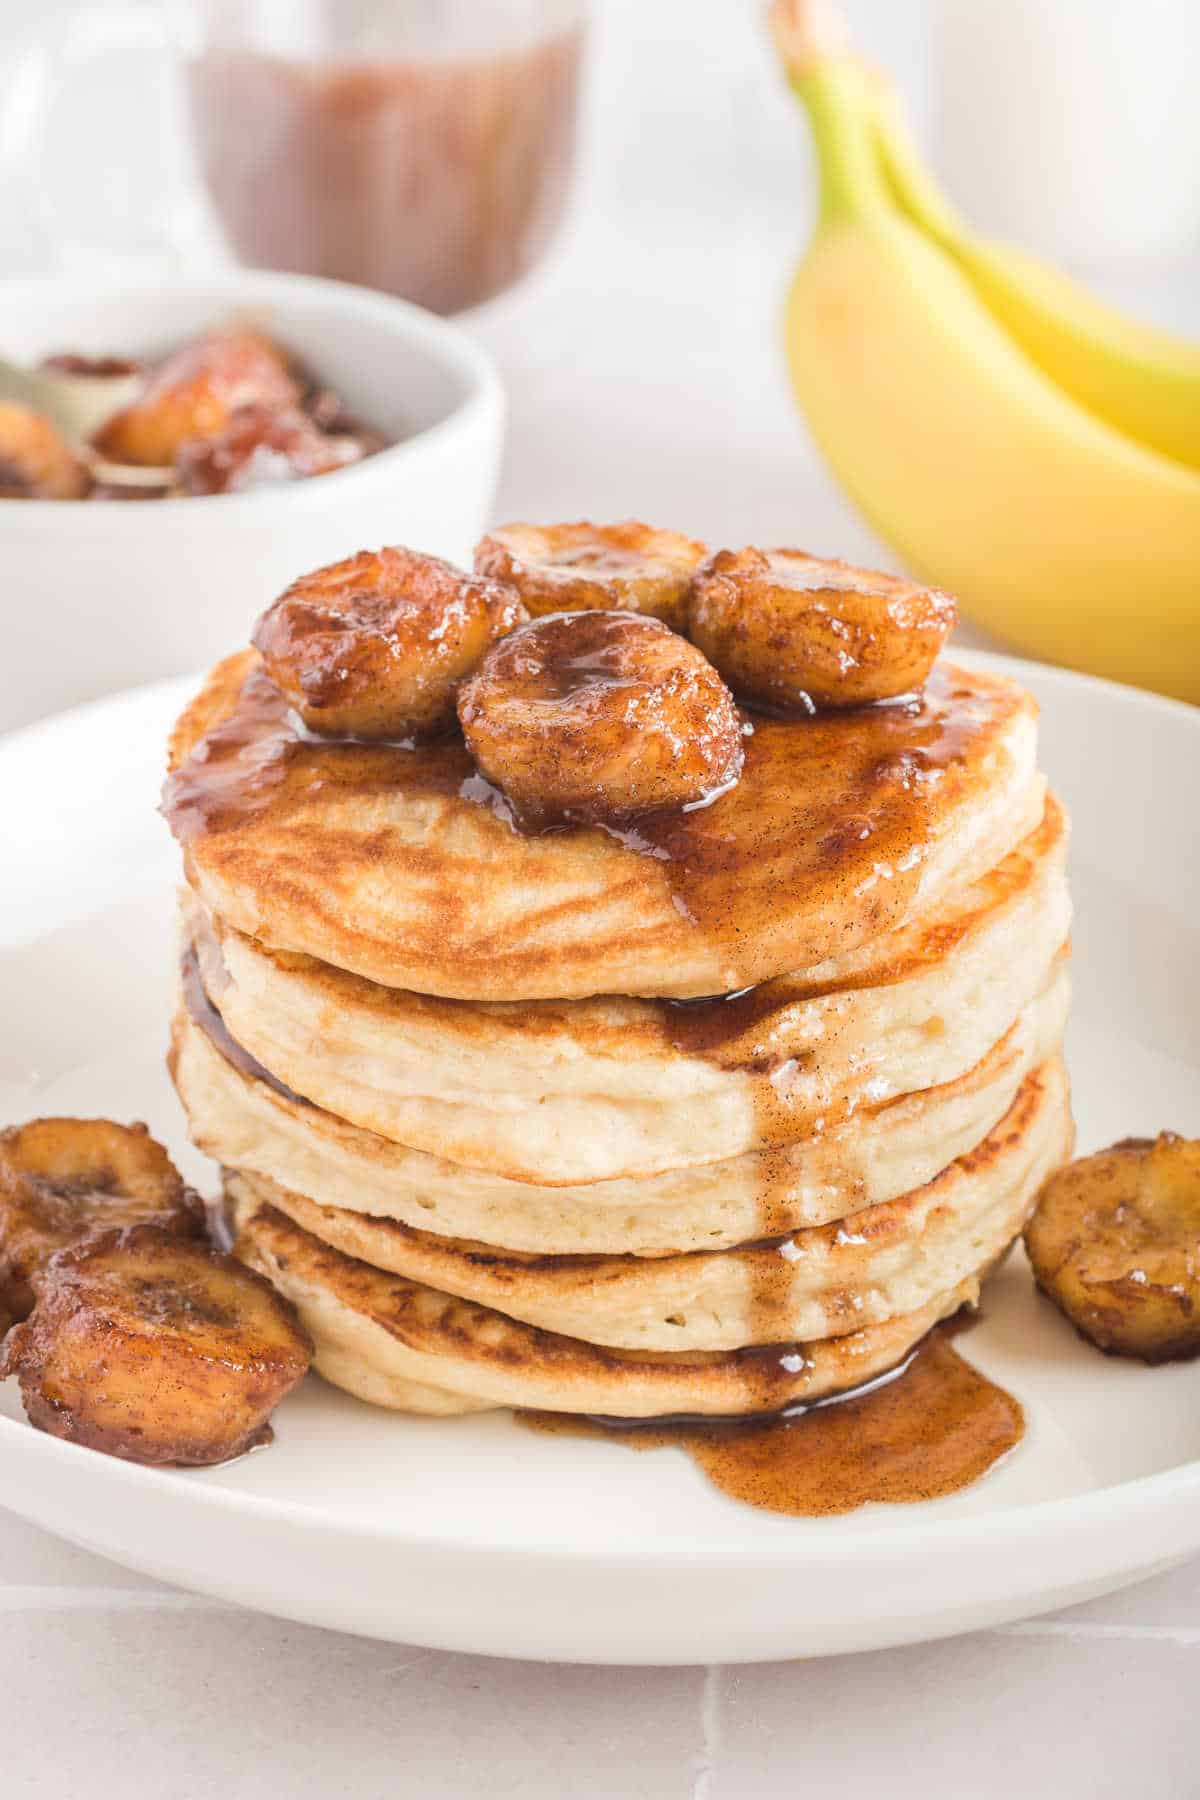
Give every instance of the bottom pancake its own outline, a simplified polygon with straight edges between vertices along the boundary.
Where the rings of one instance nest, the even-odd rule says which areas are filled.
[[[494,1311],[369,1266],[327,1246],[275,1208],[244,1201],[236,1207],[236,1253],[294,1303],[315,1344],[315,1367],[331,1382],[365,1400],[403,1412],[449,1414],[508,1407],[642,1419],[681,1413],[717,1417],[764,1413],[857,1387],[896,1366],[936,1323],[976,1300],[985,1269],[937,1295],[918,1310],[833,1339],[716,1353],[619,1351],[529,1326]]]
[[[1053,1058],[1028,1076],[1002,1120],[984,1140],[922,1188],[838,1222],[738,1248],[655,1258],[581,1255],[531,1256],[431,1233],[306,1198],[252,1173],[228,1172],[225,1190],[237,1206],[270,1205],[321,1240],[353,1258],[546,1329],[612,1347],[642,1350],[719,1350],[796,1338],[818,1340],[916,1310],[990,1261],[1022,1230],[1042,1185],[1070,1154],[1073,1136],[1067,1079],[1061,1058]]]

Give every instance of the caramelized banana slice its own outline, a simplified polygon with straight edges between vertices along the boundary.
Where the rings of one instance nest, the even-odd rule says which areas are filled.
[[[695,540],[631,520],[609,525],[596,525],[588,521],[545,526],[515,523],[498,528],[482,540],[475,551],[476,570],[514,585],[532,616],[576,610],[627,610],[660,618],[676,630],[683,631],[691,577],[707,553],[707,546]]]
[[[352,435],[328,435],[304,412],[297,409],[274,410],[260,405],[239,408],[224,429],[213,437],[188,439],[175,452],[175,470],[181,489],[190,495],[211,495],[243,491],[331,472],[362,459],[364,446]]]
[[[1038,1284],[1082,1333],[1103,1350],[1156,1363],[1200,1354],[1200,1144],[1165,1132],[1155,1140],[1128,1140],[1067,1166],[1046,1185],[1024,1238]]]
[[[113,461],[145,466],[170,467],[182,445],[190,439],[215,437],[226,429],[239,408],[258,405],[276,411],[300,406],[303,392],[284,352],[260,332],[241,328],[210,333],[175,351],[151,374],[140,396],[107,420],[92,437],[96,450]]]
[[[77,499],[86,497],[91,485],[90,474],[46,415],[16,403],[0,402],[0,498],[35,499]]]
[[[29,1420],[44,1432],[143,1464],[202,1465],[225,1461],[262,1440],[270,1412],[305,1375],[312,1348],[291,1307],[263,1279],[235,1260],[152,1226],[137,1226],[101,1234],[54,1257],[42,1276],[37,1303],[29,1319],[10,1332],[0,1351],[0,1377],[16,1373]]]
[[[957,606],[948,596],[885,573],[861,570],[836,560],[817,559],[797,549],[719,551],[696,574],[690,596],[689,634],[721,672],[735,692],[752,703],[784,712],[857,706],[919,691],[954,623]]]
[[[469,575],[444,561],[396,547],[358,555],[300,578],[260,618],[252,636],[270,675],[313,731],[344,737],[399,738],[432,736],[454,724],[457,684],[480,662],[490,645],[528,617],[513,590],[482,577]]]
[[[192,1238],[203,1234],[203,1211],[197,1196],[186,1186],[162,1146],[153,1139],[144,1125],[123,1126],[104,1119],[45,1118],[0,1132],[0,1308],[20,1319],[33,1307],[39,1276],[53,1254],[98,1230],[145,1223]]]
[[[730,693],[702,654],[660,621],[624,612],[569,612],[535,619],[496,645],[459,694],[458,711],[467,742],[483,774],[505,792],[520,817],[532,823],[620,821],[644,812],[702,802],[737,779],[743,760],[742,725]]]

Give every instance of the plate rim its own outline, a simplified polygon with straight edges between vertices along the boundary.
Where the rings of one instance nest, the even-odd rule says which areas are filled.
[[[855,1562],[901,1543],[916,1553],[945,1556],[983,1550],[999,1532],[1007,1539],[1053,1535],[1057,1526],[1121,1522],[1150,1510],[1156,1502],[1170,1507],[1200,1492],[1200,1458],[1093,1490],[959,1518],[933,1518],[896,1529],[887,1522],[889,1512],[911,1513],[915,1508],[877,1503],[880,1522],[840,1536],[825,1530],[762,1544],[684,1545],[638,1539],[614,1548],[581,1543],[551,1545],[401,1529],[331,1514],[305,1502],[206,1484],[203,1470],[149,1467],[109,1456],[99,1465],[90,1460],[102,1454],[38,1431],[26,1421],[0,1416],[0,1454],[6,1442],[28,1458],[48,1457],[71,1467],[80,1456],[115,1486],[149,1488],[166,1500],[181,1489],[206,1504],[230,1515],[250,1514],[261,1524],[279,1523],[308,1532],[403,1545],[406,1550],[553,1560],[564,1563],[648,1563],[678,1567],[719,1564],[762,1567],[818,1561],[827,1568],[841,1557]]]

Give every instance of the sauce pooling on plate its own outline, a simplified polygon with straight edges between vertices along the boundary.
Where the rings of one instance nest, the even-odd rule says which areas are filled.
[[[524,1414],[521,1421],[532,1430],[611,1439],[638,1451],[674,1447],[686,1450],[714,1485],[728,1496],[763,1510],[812,1518],[847,1513],[871,1502],[910,1503],[943,1497],[970,1486],[1009,1453],[1025,1434],[1021,1403],[970,1365],[951,1345],[945,1327],[935,1330],[898,1371],[865,1388],[761,1420],[714,1420],[610,1421],[559,1414]]]

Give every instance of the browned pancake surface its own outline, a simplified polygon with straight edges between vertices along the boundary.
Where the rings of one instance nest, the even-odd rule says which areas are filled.
[[[499,797],[482,782],[458,738],[422,748],[314,742],[299,730],[251,651],[219,664],[173,733],[164,809],[185,850],[188,875],[209,909],[277,950],[302,951],[381,983],[455,997],[514,999],[612,993],[680,995],[722,992],[824,961],[891,927],[968,868],[982,874],[1035,824],[1042,805],[1033,772],[1035,703],[1011,682],[945,665],[936,670],[921,701],[793,722],[747,716],[746,769],[735,787],[706,808],[642,820],[627,832],[578,827],[529,836],[515,830]]]
[[[272,1207],[243,1210],[235,1252],[292,1299],[316,1345],[316,1367],[340,1385],[377,1403],[420,1412],[511,1406],[645,1418],[674,1413],[730,1415],[769,1411],[859,1385],[894,1367],[937,1322],[977,1297],[980,1279],[972,1277],[910,1314],[859,1331],[809,1344],[780,1344],[742,1351],[666,1353],[612,1349],[517,1322],[495,1311],[371,1267],[323,1244]],[[428,1390],[443,1397],[441,1404],[429,1405]]]

